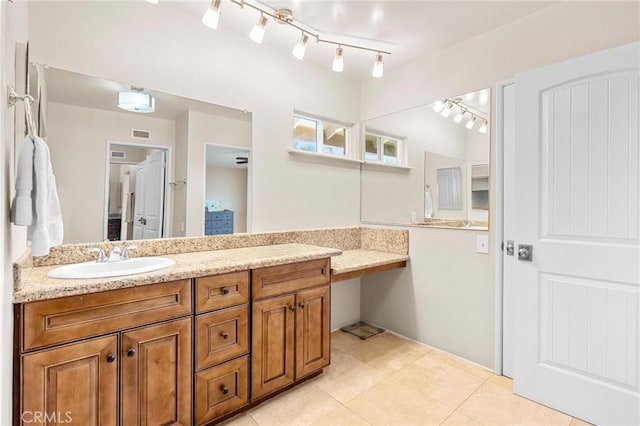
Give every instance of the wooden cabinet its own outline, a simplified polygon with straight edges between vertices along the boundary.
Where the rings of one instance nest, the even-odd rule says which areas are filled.
[[[194,416],[196,425],[208,424],[247,405],[249,401],[249,354],[250,344],[249,321],[249,271],[243,271],[226,274],[197,278],[196,283],[195,352],[195,381]]]
[[[253,302],[252,325],[252,398],[255,399],[279,389],[294,382],[295,294],[289,294]]]
[[[27,303],[16,306],[16,357],[20,360],[15,382],[21,393],[15,404],[14,425],[43,424],[98,425],[102,426],[203,425],[213,424],[321,370],[330,363],[330,258],[257,269]]]
[[[272,296],[259,300],[254,300],[252,311],[252,399],[256,400],[321,370],[330,363],[330,287],[324,273],[330,269],[328,258],[318,260],[253,270],[253,297]]]
[[[46,416],[54,424],[68,423],[73,425],[92,426],[115,426],[118,421],[117,411],[118,391],[118,339],[116,334],[36,352],[22,356],[22,409],[13,423],[34,424],[44,424],[42,420]]]
[[[15,424],[34,424],[113,425],[157,425],[164,424],[191,425],[192,383],[192,315],[191,280],[177,281],[127,289],[27,303],[18,310],[23,349],[19,379],[21,394],[19,409],[15,417]],[[71,343],[66,342],[96,335],[104,336]],[[157,321],[183,318],[166,322]],[[38,422],[38,418],[51,420]],[[48,348],[31,350],[43,346]]]
[[[296,296],[296,380],[317,371],[330,364],[330,286],[323,286],[316,288],[300,291]]]
[[[145,426],[170,424],[187,426],[191,424],[191,355],[192,351],[191,328],[191,318],[182,319],[129,331],[122,334],[121,365],[121,374],[122,394],[121,407],[122,425],[136,425]]]

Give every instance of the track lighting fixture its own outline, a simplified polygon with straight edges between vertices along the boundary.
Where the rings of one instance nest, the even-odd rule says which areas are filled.
[[[446,105],[446,106],[440,113],[443,117],[448,118],[453,108],[454,104],[450,102]]]
[[[344,68],[343,48],[340,45],[336,50],[336,54],[333,63],[332,69],[336,72],[342,72]]]
[[[251,31],[250,34],[250,39],[259,45],[263,41],[265,32],[265,28],[267,21],[266,17],[262,13],[258,21]]]
[[[297,44],[295,46],[292,52],[293,56],[301,60],[303,59],[305,54],[307,42],[308,42],[308,36],[304,33],[302,33],[301,37]]]
[[[474,112],[474,110],[462,102],[462,98],[447,98],[447,99],[435,102],[432,107],[434,112],[439,113],[444,117],[449,117],[451,113],[455,110],[455,114],[453,117],[453,122],[460,123],[467,117],[469,117],[464,126],[468,129],[473,129],[476,123],[477,122],[482,123],[478,130],[481,133],[486,133],[488,129],[488,120],[484,118],[483,114],[479,112]]]
[[[376,57],[373,68],[372,73],[372,77],[377,78],[381,78],[383,75],[383,59],[382,55],[378,52],[376,55]]]
[[[375,49],[360,45],[342,43],[336,40],[325,39],[317,31],[305,24],[294,19],[293,14],[290,9],[277,9],[260,2],[251,0],[229,0],[229,2],[237,5],[243,9],[247,8],[255,10],[260,13],[260,18],[250,33],[250,39],[259,44],[263,41],[268,17],[273,18],[275,22],[292,27],[302,32],[301,37],[291,53],[298,59],[304,58],[309,38],[314,38],[317,43],[323,43],[337,46],[336,53],[333,63],[333,71],[342,72],[344,68],[343,47],[368,51],[377,53],[372,71],[372,77],[378,78],[383,76],[383,55],[390,55],[391,52]],[[219,24],[221,0],[211,0],[210,5],[204,13],[202,19],[202,23],[209,28],[216,29]],[[157,4],[159,0],[145,0],[148,2]]]
[[[473,129],[474,126],[476,121],[476,117],[474,116],[469,120],[468,120],[465,126],[468,129]]]
[[[221,0],[212,0],[212,1],[209,7],[205,12],[202,18],[202,23],[206,26],[212,29],[217,29],[219,21]]]

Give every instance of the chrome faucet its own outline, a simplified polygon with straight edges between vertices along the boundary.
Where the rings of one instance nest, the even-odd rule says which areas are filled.
[[[129,251],[137,249],[137,246],[133,245],[127,245],[122,249],[118,246],[114,246],[108,256],[102,248],[89,248],[87,251],[90,253],[98,253],[96,261],[100,263],[105,262],[111,262],[130,259]]]

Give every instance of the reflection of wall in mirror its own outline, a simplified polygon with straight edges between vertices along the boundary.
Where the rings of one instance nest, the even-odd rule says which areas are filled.
[[[234,212],[234,233],[242,233],[247,231],[246,225],[247,187],[247,169],[238,169],[222,167],[208,167],[206,171],[206,199],[216,199],[221,201],[223,208]]]
[[[103,240],[103,226],[105,190],[105,148],[107,140],[129,142],[144,144],[144,141],[130,140],[131,128],[143,128],[151,131],[152,139],[150,144],[174,147],[175,125],[173,121],[132,114],[113,112],[48,102],[48,142],[51,152],[51,161],[56,174],[56,180],[64,223],[74,225],[65,227],[64,243],[73,243],[99,241]]]

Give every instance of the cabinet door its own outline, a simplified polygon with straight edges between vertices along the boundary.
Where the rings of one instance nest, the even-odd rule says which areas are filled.
[[[85,426],[115,426],[117,422],[117,397],[118,387],[117,337],[114,335],[40,351],[22,356],[22,395],[21,424],[59,424],[66,423]]]
[[[191,356],[192,328],[190,317],[123,333],[121,354],[122,366],[121,374],[122,390],[122,425],[191,425],[191,388],[192,366]]]
[[[255,399],[284,387],[294,381],[294,364],[295,298],[294,294],[290,294],[254,302],[252,314],[252,399]]]
[[[296,380],[321,369],[328,365],[330,361],[330,285],[298,292],[296,296]]]

